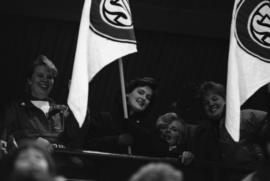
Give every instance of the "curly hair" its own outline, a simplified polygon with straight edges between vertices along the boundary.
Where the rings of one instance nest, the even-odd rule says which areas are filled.
[[[46,66],[52,73],[52,74],[55,79],[56,75],[57,77],[58,71],[56,67],[53,63],[47,56],[43,55],[39,55],[28,67],[27,76],[27,78],[30,78],[32,75],[36,67],[42,65]]]
[[[226,92],[225,88],[222,84],[214,82],[215,81],[205,81],[207,82],[203,82],[200,87],[199,90],[198,96],[201,101],[206,95],[210,93],[214,93],[220,96],[225,99],[226,97]]]
[[[162,125],[168,126],[170,124],[174,121],[180,122],[181,126],[179,131],[181,140],[178,140],[178,144],[184,144],[186,142],[187,136],[187,129],[186,122],[174,112],[169,112],[164,114],[160,116],[159,116],[156,122],[156,128],[159,130]]]

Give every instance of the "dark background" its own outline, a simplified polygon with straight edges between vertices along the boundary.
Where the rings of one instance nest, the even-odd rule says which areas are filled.
[[[207,80],[213,80],[225,85],[226,81],[230,23],[233,4],[233,0],[190,0],[186,1],[172,0],[130,0],[138,46],[138,53],[125,57],[124,62],[125,79],[130,80],[137,77],[148,76],[154,77],[159,82],[159,96],[153,113],[154,117],[169,110],[174,101],[179,100],[185,109],[194,105],[194,88],[201,82]],[[67,84],[71,74],[75,51],[81,10],[83,4],[83,0],[29,0],[25,1],[14,0],[0,5],[0,15],[1,29],[0,33],[1,47],[1,102],[0,109],[4,110],[5,105],[11,100],[19,97],[23,91],[27,64],[31,62],[41,53],[45,54],[55,63],[59,70],[59,74],[52,95],[58,102],[65,103],[67,96]],[[119,72],[115,61],[99,73],[90,84],[90,94],[89,102],[90,110],[108,111],[112,105],[115,91],[119,89]],[[264,89],[251,103],[247,103],[247,107],[254,105],[258,108],[264,107]],[[192,119],[197,115],[196,111],[189,111],[186,119]]]

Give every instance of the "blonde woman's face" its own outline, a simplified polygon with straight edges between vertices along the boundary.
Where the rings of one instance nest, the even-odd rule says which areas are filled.
[[[52,71],[50,71],[50,69],[44,65],[40,65],[36,67],[35,67],[34,71],[30,79],[28,79],[28,83],[29,83],[32,96],[43,99],[43,98],[47,98],[52,89],[54,83],[54,79]]]
[[[171,146],[177,145],[177,144],[181,138],[181,128],[182,124],[179,121],[175,120],[168,124],[164,124],[159,126],[159,130],[161,135],[162,140],[163,139]]]
[[[24,172],[31,171],[36,171],[43,172],[45,173],[49,171],[49,166],[47,161],[42,153],[38,150],[32,148],[28,148],[20,153],[17,158],[14,165],[14,169],[18,171]]]

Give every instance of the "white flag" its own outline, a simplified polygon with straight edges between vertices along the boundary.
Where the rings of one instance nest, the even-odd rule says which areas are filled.
[[[231,26],[229,57],[228,68],[227,85],[226,128],[235,141],[239,141],[240,135],[239,136],[240,128],[240,106],[261,87],[270,82],[270,4],[269,0],[235,0],[234,8]]]
[[[82,13],[75,57],[68,101],[69,106],[81,127],[83,123],[86,115],[88,102],[88,85],[90,80],[105,66],[115,60],[129,54],[133,53],[137,51],[136,45],[136,41],[133,29],[133,25],[128,0],[85,0]]]

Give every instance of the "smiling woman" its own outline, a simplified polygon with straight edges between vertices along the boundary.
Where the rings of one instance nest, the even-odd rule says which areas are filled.
[[[54,84],[54,80],[56,77],[57,73],[57,69],[53,63],[45,56],[44,55],[40,55],[33,64],[30,68],[28,75],[28,79],[27,82],[29,86],[31,96],[42,100],[43,99],[47,99],[52,89]]]
[[[69,114],[67,106],[63,105],[57,105],[49,96],[54,84],[54,80],[57,74],[57,69],[53,63],[44,55],[40,55],[29,67],[27,76],[26,87],[26,95],[19,100],[12,102],[7,108],[5,113],[3,130],[1,130],[1,148],[4,150],[9,149],[11,145],[17,147],[24,139],[34,140],[43,145],[50,147],[51,143],[64,144],[64,140],[63,136],[66,125],[66,120]],[[3,148],[7,146],[9,148]]]
[[[130,81],[126,87],[127,97],[126,95],[129,119],[124,119],[124,115],[122,109],[122,104],[117,95],[116,103],[110,113],[100,113],[90,116],[91,118],[88,134],[85,140],[85,148],[94,150],[118,153],[128,153],[128,146],[131,146],[133,154],[146,155],[152,156],[159,155],[166,155],[168,148],[168,144],[160,139],[158,135],[154,134],[151,130],[147,128],[145,119],[153,105],[156,95],[156,83],[154,79],[149,77],[145,77]]]
[[[240,121],[240,138],[239,142],[235,142],[227,130],[225,126],[225,110],[226,96],[225,87],[218,83],[211,81],[206,81],[200,86],[199,95],[204,112],[207,119],[208,120],[204,126],[207,130],[208,138],[200,142],[203,143],[211,142],[215,143],[210,147],[209,145],[207,149],[216,150],[220,160],[230,167],[234,167],[248,171],[254,170],[263,159],[263,152],[260,146],[259,134],[267,123],[267,112],[251,109],[245,109],[241,110]],[[245,173],[234,173],[232,172],[227,174],[228,178],[225,180],[240,180]],[[208,159],[212,156],[210,155],[205,155],[204,159]],[[201,153],[204,148],[202,149],[198,147],[197,148]],[[201,137],[197,136],[198,140],[203,138],[202,134]]]

